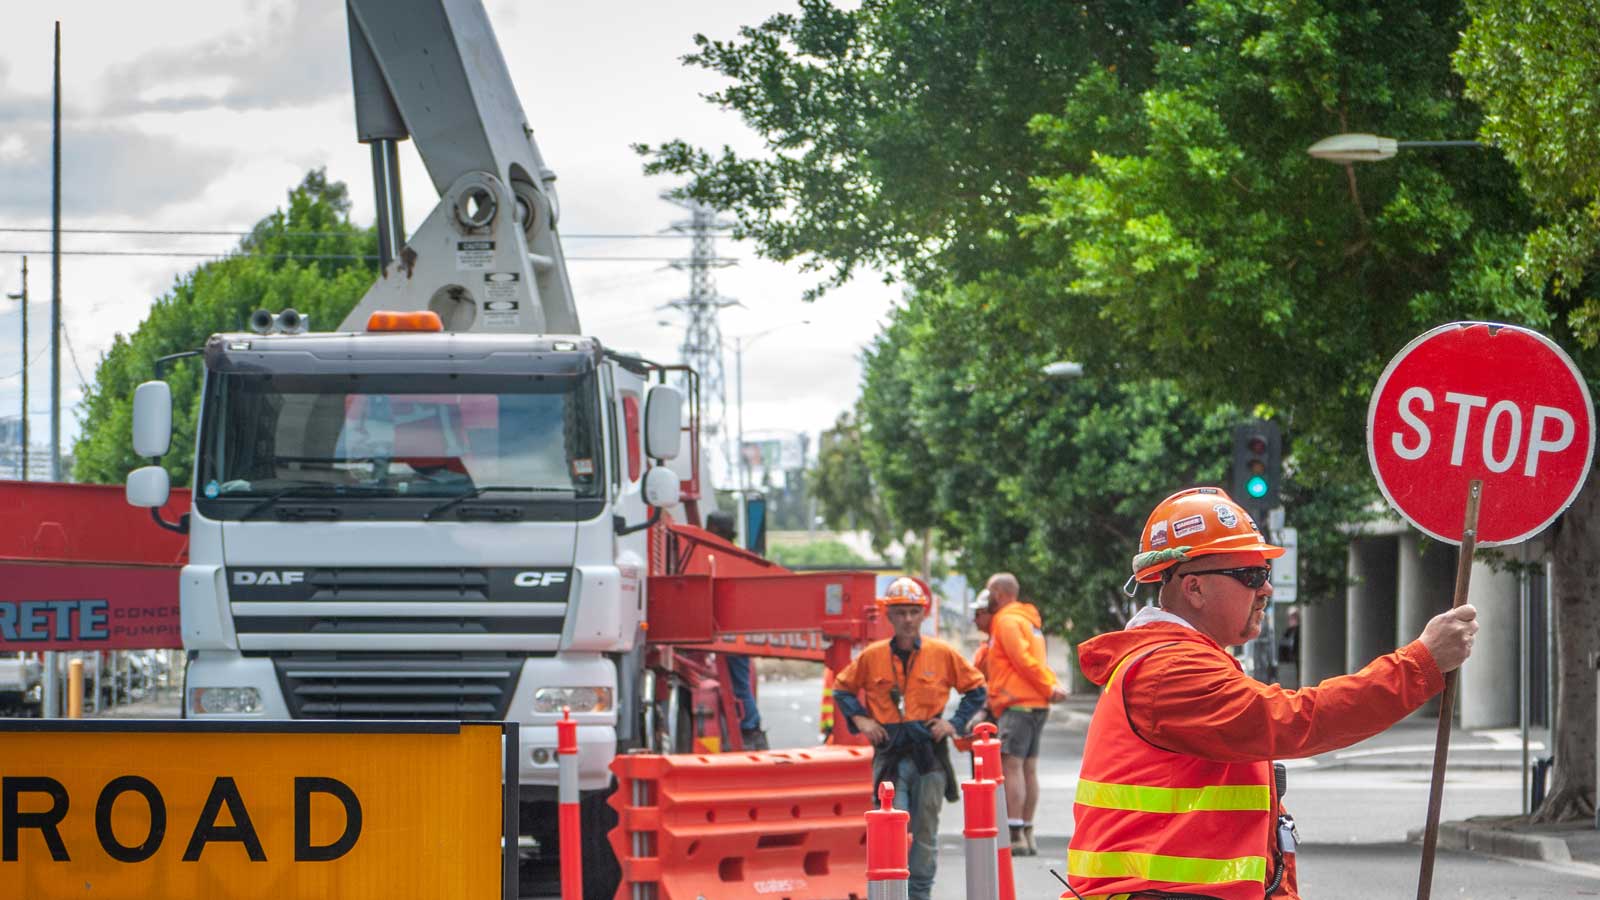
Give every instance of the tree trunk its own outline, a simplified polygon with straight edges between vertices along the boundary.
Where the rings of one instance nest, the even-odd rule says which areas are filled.
[[[1549,792],[1533,818],[1536,822],[1593,821],[1596,807],[1596,651],[1600,649],[1600,496],[1600,477],[1591,476],[1571,507],[1565,512],[1554,535],[1551,584],[1554,612],[1551,627],[1556,628],[1558,677],[1553,735],[1554,759]]]

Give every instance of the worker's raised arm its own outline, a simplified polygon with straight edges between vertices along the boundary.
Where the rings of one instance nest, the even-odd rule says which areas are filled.
[[[1420,639],[1369,664],[1357,673],[1328,679],[1315,686],[1293,691],[1240,676],[1230,658],[1220,648],[1211,653],[1179,652],[1162,648],[1129,665],[1119,684],[1132,726],[1142,738],[1160,748],[1222,762],[1240,762],[1305,757],[1342,748],[1382,732],[1443,689],[1443,676],[1427,648]]]

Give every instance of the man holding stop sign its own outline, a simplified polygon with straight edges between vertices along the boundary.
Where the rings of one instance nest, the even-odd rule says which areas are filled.
[[[1413,340],[1389,363],[1374,389],[1368,412],[1367,452],[1376,479],[1391,507],[1425,534],[1460,547],[1454,598],[1456,608],[1466,602],[1475,547],[1520,543],[1545,529],[1577,496],[1588,477],[1596,433],[1593,406],[1585,381],[1570,358],[1551,339],[1528,329],[1492,323],[1466,322],[1438,326]],[[1429,898],[1456,679],[1451,672],[1444,685],[1418,891],[1419,900]]]

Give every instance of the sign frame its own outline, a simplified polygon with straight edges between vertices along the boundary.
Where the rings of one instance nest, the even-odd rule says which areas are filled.
[[[511,721],[389,720],[238,720],[198,719],[0,719],[0,738],[30,734],[132,735],[137,734],[250,734],[273,735],[460,735],[464,728],[494,728],[500,732],[501,745],[501,900],[517,900],[519,892],[517,847],[520,781],[518,723]]]

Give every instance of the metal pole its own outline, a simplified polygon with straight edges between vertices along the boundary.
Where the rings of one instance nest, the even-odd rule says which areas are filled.
[[[1531,695],[1531,602],[1530,588],[1526,565],[1527,560],[1526,543],[1522,543],[1521,550],[1523,566],[1518,570],[1520,617],[1520,654],[1521,658],[1520,679],[1520,723],[1522,746],[1522,807],[1524,817],[1531,813],[1529,738]]]
[[[59,718],[59,706],[60,690],[57,653],[53,651],[44,651],[42,655],[42,681],[41,718]]]
[[[389,194],[385,170],[387,157],[384,146],[387,142],[381,139],[371,142],[370,149],[374,186],[375,216],[380,267],[380,271],[386,274],[389,265],[393,258],[393,249],[388,202]]]
[[[19,480],[28,481],[29,444],[28,394],[28,259],[23,255],[21,273],[21,293],[8,293],[7,298],[19,300],[21,309],[21,372],[20,459]]]
[[[1545,726],[1552,745],[1548,748],[1553,754],[1554,736],[1558,733],[1556,725],[1557,647],[1554,633],[1555,627],[1552,574],[1554,561],[1547,557],[1544,564],[1543,590],[1545,606],[1546,672],[1547,688],[1545,714]]]
[[[1448,753],[1452,715],[1459,672],[1458,668],[1446,674],[1440,704],[1440,712],[1423,843],[1423,851],[1418,885],[1417,900],[1429,900],[1436,848],[1445,769]],[[1476,479],[1470,481],[1452,607],[1456,608],[1466,603],[1477,536],[1478,519],[1482,492],[1482,480]]]
[[[60,70],[61,56],[60,21],[55,22],[52,185],[52,252],[51,370],[52,376],[51,431],[51,481],[61,481],[60,439],[60,375],[61,289],[60,236],[61,126],[61,89]]]
[[[736,335],[735,339],[736,351],[736,400],[738,420],[738,436],[736,452],[736,458],[739,468],[739,484],[741,491],[748,490],[748,465],[744,452],[743,396],[742,391],[742,337]]]

